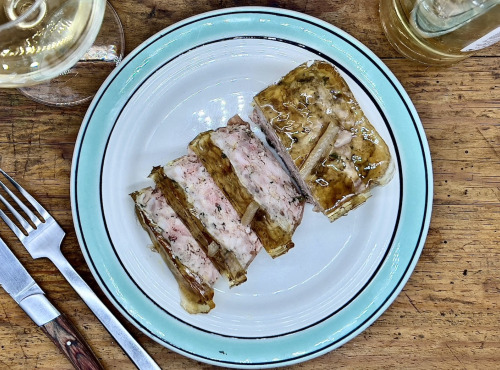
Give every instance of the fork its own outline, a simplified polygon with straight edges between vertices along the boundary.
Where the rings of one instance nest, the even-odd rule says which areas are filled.
[[[41,218],[33,212],[0,180],[0,186],[16,203],[29,219],[29,223],[5,198],[0,195],[0,200],[17,220],[23,229],[19,228],[0,208],[0,216],[3,220],[15,234],[34,259],[46,257],[56,266],[65,278],[114,338],[136,366],[140,369],[161,369],[156,363],[101,301],[82,278],[78,274],[63,255],[60,249],[61,243],[65,235],[64,231],[56,221],[36,200],[11,177],[0,168],[0,171],[12,185],[31,205],[37,211]]]

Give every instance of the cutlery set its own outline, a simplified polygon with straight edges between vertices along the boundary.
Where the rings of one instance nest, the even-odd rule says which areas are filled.
[[[0,208],[0,217],[9,227],[34,259],[45,257],[52,261],[69,283],[110,333],[136,366],[140,369],[160,369],[156,363],[101,301],[69,263],[60,250],[60,246],[65,234],[63,230],[51,215],[24,189],[11,177],[0,168],[0,172],[11,184],[12,190],[0,180],[0,187],[11,200],[10,202],[0,194],[0,201],[15,219],[18,225]],[[0,237],[0,284],[28,315],[53,341],[77,369],[102,369],[100,363],[83,337],[66,317],[59,312],[49,301],[42,290]],[[36,212],[32,211],[16,194],[20,194]],[[21,210],[27,218],[22,215]]]

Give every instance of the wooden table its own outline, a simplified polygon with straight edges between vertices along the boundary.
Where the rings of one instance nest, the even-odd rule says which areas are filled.
[[[154,33],[175,22],[204,11],[238,5],[269,5],[300,11],[322,19],[346,31],[364,43],[382,59],[402,83],[419,112],[430,145],[434,174],[434,207],[428,238],[422,255],[411,278],[398,298],[376,322],[356,338],[335,351],[289,369],[330,369],[334,367],[367,368],[470,368],[491,369],[500,367],[500,150],[500,43],[452,67],[431,67],[420,65],[403,58],[392,49],[383,34],[378,17],[378,1],[335,0],[231,1],[187,1],[145,0],[141,1],[112,1],[124,25],[128,52]],[[122,318],[101,292],[84,261],[73,228],[69,198],[70,170],[74,145],[87,106],[55,109],[35,103],[14,90],[0,89],[0,166],[27,187],[56,218],[67,233],[62,251],[83,277],[162,367],[176,369],[207,369],[212,367],[183,357],[155,343]],[[134,366],[51,263],[45,260],[32,260],[4,225],[0,223],[0,234],[57,306],[70,317],[88,340],[106,368],[126,369]],[[70,364],[42,332],[2,289],[0,293],[0,368],[23,369],[70,369]]]

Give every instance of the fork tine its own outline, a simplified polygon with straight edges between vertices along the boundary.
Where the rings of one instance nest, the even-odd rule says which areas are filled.
[[[32,226],[28,223],[20,213],[18,213],[16,209],[0,194],[0,202],[2,202],[15,217],[19,222],[24,229],[29,233],[33,230]],[[0,185],[3,187],[4,186],[0,181]],[[14,201],[18,202],[15,198]],[[4,212],[5,217],[7,217],[5,214]],[[39,225],[40,221],[38,221]]]
[[[0,182],[0,186],[17,204],[25,213],[34,224],[38,225],[40,221],[39,221],[37,216],[5,185],[1,180]],[[6,199],[2,197],[0,200],[3,202],[16,217],[18,221],[22,223],[23,218],[14,210]]]
[[[36,199],[23,188],[11,177],[4,171],[0,167],[0,172],[4,175],[15,188],[18,191],[25,197],[36,210],[44,219],[45,221],[51,216],[36,200]],[[31,213],[30,218],[34,223],[36,222],[31,216],[32,214],[37,220],[38,218],[14,195],[15,198],[17,198],[16,202],[27,214]],[[13,196],[12,192],[7,188],[0,182],[0,183],[4,189],[8,192],[10,196]]]
[[[26,236],[11,220],[0,208],[0,217],[9,227],[22,242],[23,240]]]

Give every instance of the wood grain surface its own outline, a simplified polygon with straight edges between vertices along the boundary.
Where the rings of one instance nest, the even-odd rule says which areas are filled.
[[[270,1],[212,0],[117,0],[111,1],[124,24],[127,53],[157,31],[185,18],[205,11],[233,6],[262,5],[296,10],[325,20],[359,39],[387,64],[409,94],[421,118],[431,150],[434,178],[434,204],[430,230],[424,250],[413,274],[398,298],[378,320],[360,335],[340,348],[316,359],[286,368],[304,370],[342,367],[360,369],[385,368],[494,369],[500,366],[500,139],[500,42],[463,62],[447,67],[430,67],[417,64],[398,55],[385,39],[378,19],[378,0],[294,0]],[[100,290],[85,263],[77,242],[72,222],[69,193],[72,152],[87,105],[68,108],[51,108],[31,101],[15,90],[0,89],[0,167],[12,175],[40,200],[68,233],[62,248],[70,262],[150,354],[166,369],[210,369],[214,367],[191,360],[166,349],[144,335],[120,316]],[[52,264],[45,260],[32,260],[4,225],[0,223],[0,236],[7,242],[49,297],[76,325],[90,343],[105,369],[132,369],[133,365]],[[71,365],[65,357],[4,291],[0,289],[0,369],[70,369]]]

